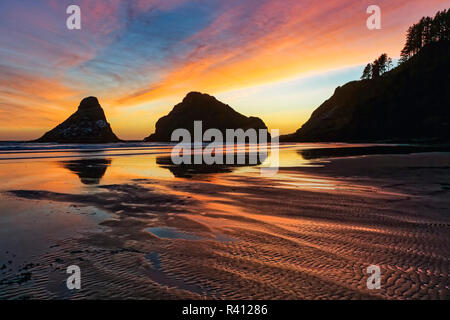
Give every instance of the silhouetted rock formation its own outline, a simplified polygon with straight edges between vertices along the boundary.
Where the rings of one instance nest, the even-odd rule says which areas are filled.
[[[79,160],[63,161],[62,164],[65,168],[77,174],[83,184],[92,185],[99,184],[101,179],[104,175],[107,169],[111,163],[111,160],[107,159],[83,159]]]
[[[46,142],[69,143],[101,143],[120,142],[120,139],[115,135],[106,119],[104,112],[96,97],[89,97],[82,100],[77,111],[66,120],[34,142]]]
[[[261,119],[256,117],[247,117],[237,112],[229,106],[217,100],[215,97],[197,92],[191,92],[185,97],[181,103],[177,104],[169,114],[159,119],[156,124],[156,132],[143,140],[151,142],[170,142],[172,133],[175,129],[183,128],[187,129],[191,134],[192,139],[194,139],[194,121],[202,121],[202,125],[203,131],[212,128],[219,129],[222,133],[225,141],[225,133],[226,129],[236,129],[240,128],[246,130],[251,128],[256,129],[268,129]],[[269,136],[267,141],[271,141]]]
[[[304,142],[333,141],[376,141],[399,142],[450,142],[450,42],[444,42],[431,43],[409,60],[377,79],[350,82],[342,87],[338,87],[333,96],[316,109],[309,120],[294,134],[281,136],[279,141]]]

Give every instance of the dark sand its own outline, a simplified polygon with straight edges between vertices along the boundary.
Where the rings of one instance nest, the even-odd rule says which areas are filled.
[[[125,160],[112,157],[105,161],[94,161],[85,171],[86,162],[62,161],[54,174],[70,174],[71,179],[80,179],[84,185],[54,186],[39,182],[39,187],[19,188],[20,183],[11,185],[1,194],[0,240],[6,244],[1,246],[0,275],[0,299],[52,298],[153,299],[449,299],[450,239],[450,154],[443,152],[364,156],[360,154],[302,155],[303,149],[294,146],[281,153],[281,170],[275,177],[261,177],[258,168],[219,168],[212,170],[185,168],[170,168],[165,161],[155,159],[149,171],[130,174],[118,169],[132,165]],[[66,287],[66,267],[73,264],[80,266],[82,273],[82,290],[70,292]],[[381,290],[368,290],[366,268],[373,263],[381,268]]]

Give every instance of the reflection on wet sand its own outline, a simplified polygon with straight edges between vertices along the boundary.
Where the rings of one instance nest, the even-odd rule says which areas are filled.
[[[234,171],[234,169],[241,167],[256,166],[262,164],[267,157],[267,154],[262,154],[245,152],[240,154],[234,154],[231,163],[233,164],[226,164],[227,162],[226,155],[221,154],[220,158],[221,160],[219,164],[216,163],[211,165],[205,163],[203,159],[201,163],[194,164],[194,155],[190,155],[190,164],[174,164],[171,156],[163,156],[157,157],[156,162],[160,167],[168,169],[175,177],[182,178],[191,178],[197,175],[203,175],[217,173],[230,173]],[[237,161],[239,156],[241,157],[241,161]]]
[[[448,281],[450,248],[449,207],[448,191],[441,185],[450,185],[450,157],[446,154],[402,155],[400,159],[389,155],[371,157],[308,162],[299,156],[299,146],[290,146],[280,150],[280,163],[284,166],[276,177],[266,178],[250,167],[219,168],[208,172],[201,168],[176,168],[175,177],[163,176],[160,171],[176,167],[170,161],[170,153],[156,155],[115,158],[110,164],[99,163],[109,170],[99,185],[80,190],[50,191],[43,183],[39,189],[18,188],[6,190],[11,199],[45,207],[49,202],[85,209],[107,212],[110,216],[89,232],[50,240],[48,252],[29,258],[34,264],[26,270],[31,274],[26,282],[19,274],[5,270],[0,283],[0,298],[25,296],[33,298],[97,298],[200,299],[204,298],[253,299],[331,299],[354,298],[377,299],[448,299]],[[83,290],[69,293],[65,287],[65,267],[71,264],[79,265],[83,273]],[[373,263],[379,265],[382,273],[382,289],[368,291],[366,268]],[[360,183],[359,177],[341,174],[339,168],[367,175],[376,174]],[[83,171],[75,163],[71,162],[75,172]],[[83,173],[84,177],[92,179],[92,173]],[[198,175],[206,179],[190,179]]]
[[[101,179],[104,175],[108,167],[111,163],[111,159],[83,159],[79,160],[62,161],[61,164],[66,168],[78,175],[82,183],[88,185],[92,185],[99,184]]]

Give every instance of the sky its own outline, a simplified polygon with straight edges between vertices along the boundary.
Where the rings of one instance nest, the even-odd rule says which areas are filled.
[[[97,96],[115,133],[122,139],[142,139],[153,132],[156,121],[171,110],[189,91],[199,91],[213,95],[242,114],[261,117],[270,129],[279,129],[282,134],[294,132],[308,119],[313,110],[332,95],[336,87],[360,78],[363,66],[385,52],[396,59],[399,55],[407,28],[424,16],[433,15],[439,10],[450,7],[448,0],[168,0],[17,0],[0,2],[0,140],[35,139],[64,120],[76,110],[82,97]],[[69,30],[66,25],[68,5],[77,4],[81,10],[81,30]],[[374,4],[381,8],[381,30],[369,30],[366,25],[368,6]]]

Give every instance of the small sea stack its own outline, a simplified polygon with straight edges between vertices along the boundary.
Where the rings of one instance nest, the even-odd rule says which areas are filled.
[[[76,143],[112,143],[121,141],[113,132],[109,123],[107,122],[105,114],[96,97],[87,97],[82,100],[76,112],[74,113],[65,121],[46,133],[34,142]]]

